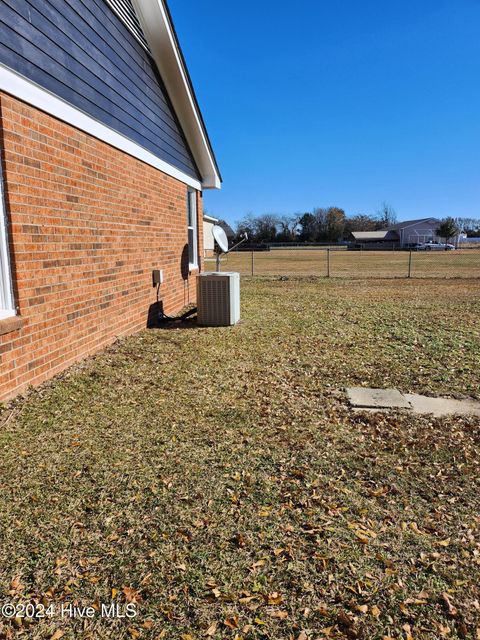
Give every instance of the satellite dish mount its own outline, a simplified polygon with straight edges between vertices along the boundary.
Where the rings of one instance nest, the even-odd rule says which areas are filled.
[[[234,249],[243,243],[248,240],[248,235],[246,232],[242,235],[242,239],[237,243],[229,249],[227,236],[223,228],[218,225],[214,225],[212,229],[212,234],[216,243],[216,247],[215,251],[216,257],[216,271],[219,272],[220,270],[220,265],[221,257],[227,254]]]

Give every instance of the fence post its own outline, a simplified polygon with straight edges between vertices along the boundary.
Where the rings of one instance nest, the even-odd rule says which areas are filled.
[[[408,272],[408,278],[411,278],[412,262],[412,251],[410,248],[409,255]]]
[[[251,276],[254,276],[254,252],[252,249],[251,256]]]
[[[327,248],[327,278],[331,277],[330,276],[330,248]]]

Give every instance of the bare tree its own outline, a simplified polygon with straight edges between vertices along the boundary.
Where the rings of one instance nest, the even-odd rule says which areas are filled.
[[[255,216],[251,213],[249,213],[241,220],[236,225],[236,235],[237,237],[246,232],[253,242],[274,242],[277,235],[279,224],[279,217],[275,214],[264,214],[259,216]]]
[[[480,235],[480,219],[476,218],[466,217],[455,217],[454,220],[461,232],[466,232],[467,236],[471,236]]]
[[[386,229],[393,225],[397,223],[397,215],[395,211],[392,206],[388,203],[384,201],[382,204],[381,208],[377,213],[377,220],[379,229]]]
[[[288,242],[296,240],[299,222],[299,217],[298,213],[293,215],[284,215],[278,218],[279,230],[277,234],[277,241],[282,242]]]
[[[279,217],[275,214],[268,213],[257,217],[256,220],[256,239],[260,242],[274,242],[276,238],[279,224]]]
[[[374,231],[377,227],[377,223],[376,219],[371,216],[364,214],[358,214],[347,218],[345,224],[345,232],[364,231]]]
[[[235,240],[238,241],[246,232],[251,240],[255,240],[256,226],[256,219],[254,215],[250,212],[244,216],[241,220],[236,222],[235,227]]]
[[[316,208],[312,211],[315,218],[317,231],[316,240],[324,242],[336,242],[344,235],[346,217],[343,209],[331,206],[327,208]]]
[[[336,207],[329,207],[327,210],[326,222],[327,226],[326,233],[326,240],[329,242],[337,242],[342,239],[344,234],[346,217],[343,209]]]
[[[315,241],[324,241],[326,237],[327,233],[327,208],[318,207],[313,209],[313,214],[315,218],[316,230],[316,234]]]

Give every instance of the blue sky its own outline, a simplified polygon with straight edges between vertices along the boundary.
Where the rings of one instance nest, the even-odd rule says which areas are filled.
[[[376,212],[384,200],[391,204],[401,219],[451,215],[480,217],[480,2],[476,0],[407,0],[397,3],[368,0],[337,3],[315,0],[289,2],[262,0],[233,3],[222,0],[169,0],[173,17],[224,179],[222,191],[205,191],[204,204],[209,213],[233,222],[246,214],[306,212],[317,206],[341,206],[348,214]]]

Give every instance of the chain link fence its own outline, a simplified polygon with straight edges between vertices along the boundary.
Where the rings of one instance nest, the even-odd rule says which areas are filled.
[[[430,251],[349,251],[341,247],[324,248],[281,248],[268,251],[235,251],[222,258],[222,271],[239,271],[242,275],[259,276],[306,275],[337,278],[480,278],[480,248],[445,251],[434,250]],[[206,259],[206,270],[215,268],[215,259]]]

